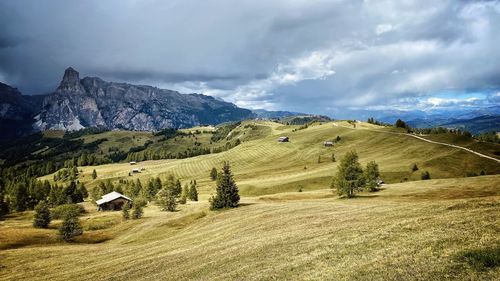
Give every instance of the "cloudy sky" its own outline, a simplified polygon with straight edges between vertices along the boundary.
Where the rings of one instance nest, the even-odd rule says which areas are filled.
[[[500,104],[500,1],[372,0],[271,0],[267,1],[225,0],[138,0],[38,1],[0,1],[0,81],[17,87],[25,94],[47,93],[56,87],[66,67],[71,66],[80,71],[81,76],[98,76],[106,80],[145,84],[178,90],[184,93],[197,92],[219,97],[243,107],[287,110],[334,115],[343,110],[360,108],[381,109],[423,109],[452,107],[473,108]]]

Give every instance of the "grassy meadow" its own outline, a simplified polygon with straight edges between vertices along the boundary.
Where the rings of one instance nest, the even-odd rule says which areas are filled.
[[[143,161],[134,166],[124,163],[78,167],[81,172],[77,178],[91,189],[103,180],[165,178],[172,173],[184,182],[197,179],[200,201],[179,205],[176,212],[164,212],[151,202],[145,209],[144,217],[138,220],[123,221],[120,212],[97,212],[91,202],[82,203],[87,212],[80,218],[85,231],[74,243],[63,243],[57,236],[58,220],[52,222],[49,229],[36,229],[31,226],[33,212],[14,213],[0,223],[0,280],[500,280],[500,164],[459,149],[425,142],[409,136],[394,134],[397,130],[361,123],[354,128],[347,122],[316,123],[306,128],[266,121],[246,121],[230,132],[232,138],[240,138],[241,144],[227,151],[183,159]],[[383,180],[387,183],[376,193],[363,192],[353,199],[339,198],[329,187],[342,155],[355,149],[363,166],[373,160],[379,164]],[[242,198],[239,208],[221,211],[209,211],[208,199],[215,189],[215,183],[209,179],[209,171],[226,160],[230,161]],[[334,140],[338,135],[341,140],[332,147],[323,147],[323,140]],[[465,178],[467,171],[486,172],[486,176]],[[424,181],[419,179],[422,171],[429,171],[432,179]],[[290,143],[277,143],[278,136],[290,136]],[[145,168],[141,173],[129,175],[131,168]],[[90,173],[95,169],[99,175],[94,181]],[[415,162],[420,170],[412,172],[410,168]],[[53,174],[42,178],[53,180]],[[332,152],[338,161],[332,162]]]
[[[206,201],[193,202],[180,206],[179,211],[174,213],[160,212],[156,206],[147,206],[144,219],[113,224],[102,230],[90,230],[74,244],[57,243],[54,229],[45,230],[49,242],[31,241],[32,245],[4,248],[0,254],[1,260],[0,280],[31,280],[215,280],[231,279],[242,280],[442,280],[496,280],[500,273],[498,265],[500,241],[499,231],[500,211],[499,176],[485,176],[464,179],[446,179],[390,184],[377,193],[363,193],[353,200],[339,199],[329,190],[318,190],[307,192],[292,192],[244,198],[240,207],[228,211],[210,212]],[[26,213],[3,222],[0,231],[2,245],[10,227],[29,227],[31,221]],[[113,212],[97,213],[90,211],[81,221],[96,220],[101,216],[113,218],[117,215]],[[93,236],[105,236],[104,242],[87,241]],[[482,261],[483,256],[489,257],[496,265]]]

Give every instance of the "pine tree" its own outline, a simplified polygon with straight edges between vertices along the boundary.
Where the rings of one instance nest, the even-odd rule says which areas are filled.
[[[412,172],[414,172],[418,170],[419,169],[416,163],[414,163],[411,168]]]
[[[63,220],[61,227],[59,229],[60,236],[61,236],[63,240],[68,241],[73,241],[75,237],[82,234],[83,233],[83,229],[80,224],[80,222],[78,216],[75,212],[67,212],[64,217]]]
[[[195,180],[191,185],[189,191],[189,199],[192,201],[198,201],[198,198],[197,185]]]
[[[213,167],[210,173],[210,177],[214,182],[217,178],[218,173],[215,167]]]
[[[97,173],[95,169],[94,169],[92,173],[92,179],[94,179],[94,181],[97,177]]]
[[[365,172],[366,185],[368,188],[370,192],[374,192],[378,190],[378,182],[380,174],[379,170],[378,165],[375,161],[370,161],[367,165]]]
[[[158,192],[157,197],[157,204],[161,207],[163,211],[167,211],[174,212],[176,209],[177,204],[176,197],[176,196],[173,189],[169,188],[163,188]]]
[[[43,200],[38,203],[35,208],[35,213],[34,217],[33,226],[37,228],[47,228],[50,223],[51,219],[50,212],[47,202]]]
[[[333,153],[332,152],[331,160],[332,162],[336,162],[335,154]]]
[[[124,220],[126,220],[130,219],[130,205],[129,203],[125,203],[122,208],[122,216]]]
[[[138,204],[134,204],[134,206],[132,214],[132,219],[138,219],[142,217],[143,215],[143,209],[142,205]]]
[[[16,185],[16,189],[14,201],[14,208],[17,212],[24,211],[27,209],[28,201],[29,199],[28,190],[25,184],[24,183],[20,183]]]
[[[427,180],[431,179],[430,173],[428,171],[424,171],[423,173],[422,171],[421,178],[423,180]]]
[[[350,198],[354,197],[355,192],[360,189],[364,186],[365,182],[362,169],[360,164],[358,161],[358,156],[356,152],[352,151],[346,154],[341,160],[338,170],[333,182],[333,186],[337,188],[338,195],[344,195]]]
[[[179,201],[180,204],[186,204],[189,193],[189,189],[188,184],[185,184],[183,189],[181,197]]]
[[[211,207],[212,210],[216,209],[227,208],[232,208],[237,207],[240,199],[238,188],[233,178],[229,163],[225,162],[219,177],[218,176],[216,190],[217,194],[210,199]]]

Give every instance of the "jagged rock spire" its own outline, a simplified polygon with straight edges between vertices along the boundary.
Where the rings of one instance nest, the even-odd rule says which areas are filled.
[[[83,87],[80,83],[79,74],[80,73],[71,67],[69,67],[65,70],[63,78],[57,90],[60,91],[69,91],[74,92],[83,91]]]

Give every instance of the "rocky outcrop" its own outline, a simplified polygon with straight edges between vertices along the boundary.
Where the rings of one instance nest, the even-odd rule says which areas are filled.
[[[233,104],[218,100],[208,96],[197,94],[181,94],[175,91],[161,89],[154,87],[121,83],[107,82],[95,77],[86,77],[80,80],[78,72],[72,68],[67,68],[62,80],[55,92],[45,97],[40,113],[35,116],[34,128],[41,130],[55,129],[64,130],[77,130],[87,127],[97,127],[109,129],[119,129],[149,131],[154,131],[166,128],[181,128],[190,127],[202,124],[216,124],[224,122],[244,119],[254,116],[250,110],[239,108]]]
[[[32,131],[31,125],[33,122],[33,115],[38,109],[38,105],[36,100],[27,98],[27,96],[23,96],[18,90],[0,82],[0,141],[6,140],[21,136]]]

